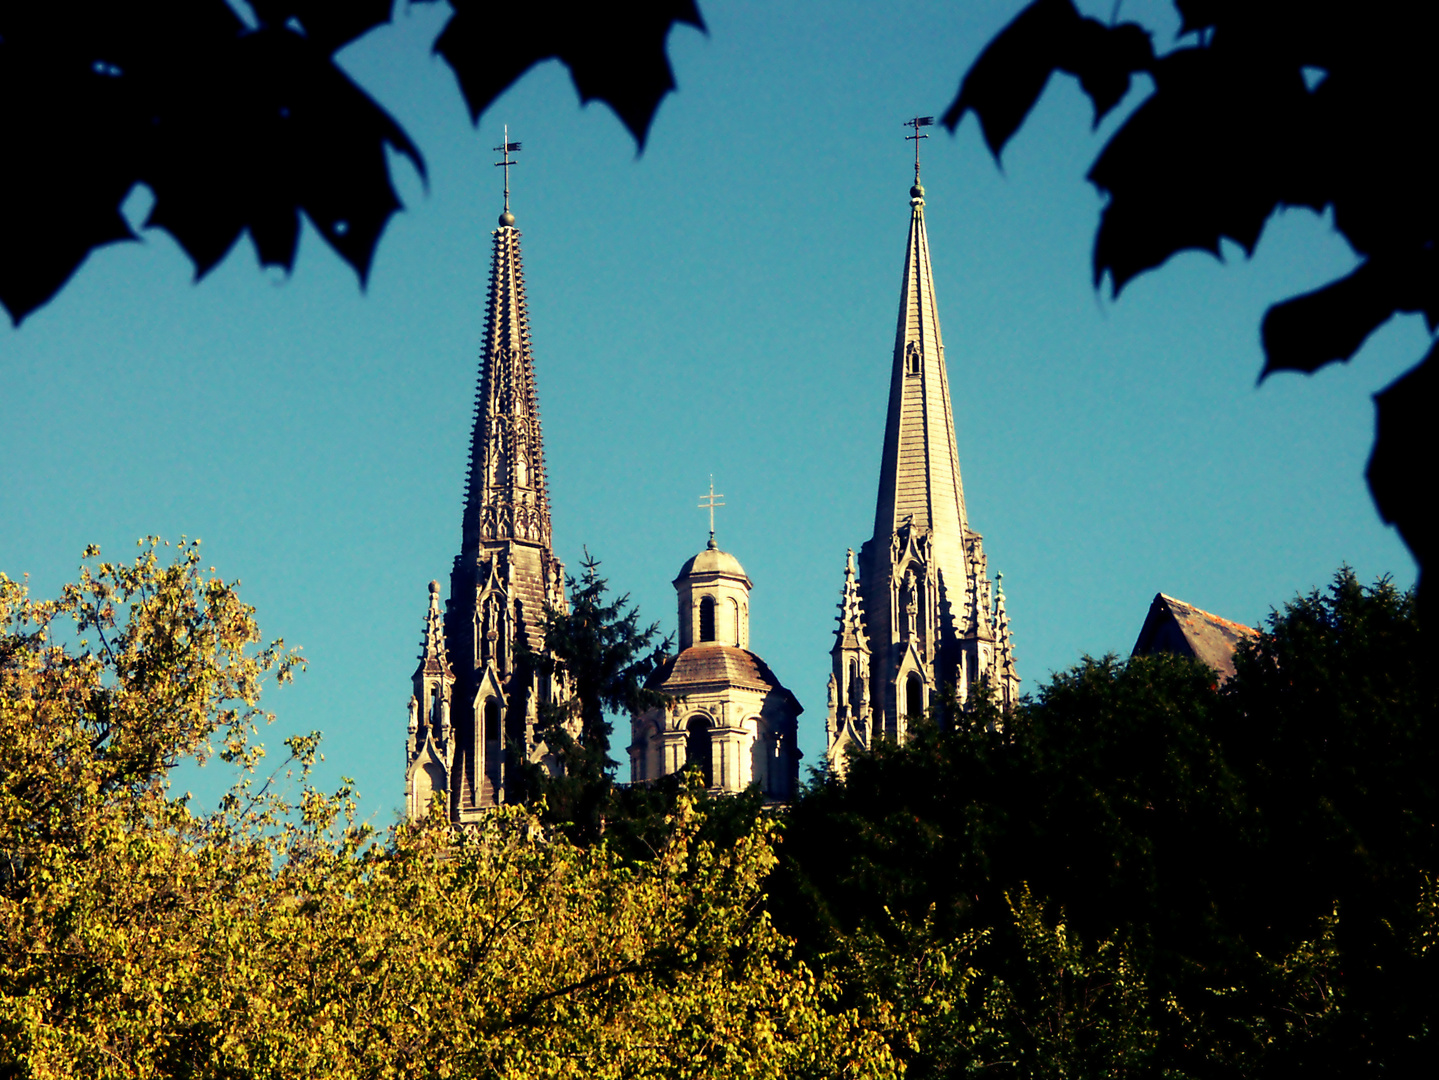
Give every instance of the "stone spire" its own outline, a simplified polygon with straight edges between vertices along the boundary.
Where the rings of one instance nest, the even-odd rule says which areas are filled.
[[[472,440],[460,553],[453,566],[445,634],[457,668],[455,776],[452,780],[452,815],[462,822],[505,799],[513,764],[507,756],[511,745],[524,746],[527,759],[543,760],[548,751],[534,736],[539,706],[565,697],[565,686],[522,666],[525,649],[542,654],[545,608],[565,608],[563,565],[554,557],[533,352],[516,220],[507,207],[494,234],[485,336]]]
[[[963,544],[967,523],[948,381],[924,215],[924,189],[917,181],[911,189],[911,217],[896,331],[887,421],[882,456],[874,535],[888,535],[907,522],[930,531],[936,555],[943,568],[958,570],[963,564]]]
[[[431,581],[429,591],[430,599],[426,619],[425,629],[416,677],[441,677],[453,680],[453,672],[448,658],[439,599],[440,586],[438,581]]]
[[[1015,703],[1018,684],[1015,655],[1009,618],[1007,613],[1002,580],[1004,575],[1000,572],[996,577],[994,610],[995,644],[995,680],[1000,692],[1002,706],[1007,709]]]
[[[433,793],[444,791],[451,820],[472,823],[487,809],[505,801],[524,762],[555,764],[536,729],[541,707],[567,699],[569,687],[562,674],[547,675],[526,660],[528,654],[544,654],[545,609],[565,610],[564,569],[552,552],[550,512],[540,425],[535,367],[515,217],[508,207],[508,179],[505,208],[494,234],[484,341],[471,444],[460,552],[453,565],[444,616],[438,615],[438,584],[432,584],[425,648],[411,706],[407,804],[412,817],[423,812]],[[441,726],[428,722],[432,669],[450,669]],[[506,136],[504,168],[513,164],[508,155],[520,148]],[[444,737],[432,747],[426,737],[431,730]]]
[[[518,540],[550,546],[550,519],[534,362],[519,243],[520,233],[512,224],[502,224],[494,233],[484,350],[471,446],[462,547],[465,553],[476,552],[483,541]]]
[[[969,526],[960,472],[947,369],[937,307],[925,218],[925,200],[916,162],[915,182],[910,191],[910,221],[896,332],[873,536],[860,548],[857,582],[853,559],[847,564],[831,664],[828,761],[842,771],[848,748],[867,749],[879,738],[905,740],[910,722],[927,715],[950,691],[961,705],[985,678],[997,700],[1006,706],[1016,698],[1018,685],[1002,598],[994,602],[980,535]],[[933,118],[911,120],[917,147],[920,131]]]
[[[408,814],[412,818],[422,817],[428,811],[431,799],[436,793],[446,794],[455,749],[452,734],[452,694],[455,678],[448,656],[439,598],[439,581],[431,581],[429,588],[429,602],[419,663],[412,677],[413,691],[409,704],[406,781]]]
[[[853,743],[864,749],[869,746],[870,690],[870,648],[864,624],[862,603],[853,550],[849,549],[846,556],[846,565],[832,655],[832,671],[829,688],[829,712],[827,727],[829,746]]]

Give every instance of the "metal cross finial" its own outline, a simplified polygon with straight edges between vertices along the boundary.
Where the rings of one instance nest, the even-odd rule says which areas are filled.
[[[715,530],[714,511],[716,507],[723,507],[725,503],[715,501],[724,499],[724,494],[716,494],[714,490],[713,477],[711,474],[708,495],[702,495],[698,509],[708,509],[710,522],[710,546],[713,547],[715,543]]]
[[[509,212],[509,198],[510,194],[509,181],[509,168],[518,162],[510,158],[511,152],[518,152],[522,149],[521,142],[509,142],[508,137],[508,126],[504,125],[504,141],[502,145],[493,149],[498,152],[503,152],[503,161],[494,163],[496,167],[504,167],[504,211]]]
[[[919,183],[920,175],[919,140],[928,138],[928,134],[921,134],[919,128],[926,126],[933,126],[934,116],[917,116],[901,125],[913,128],[914,134],[905,136],[906,141],[915,141],[915,184]]]

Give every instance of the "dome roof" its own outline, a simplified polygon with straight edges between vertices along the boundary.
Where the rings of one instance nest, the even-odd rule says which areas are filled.
[[[697,574],[713,574],[749,580],[742,566],[736,557],[715,547],[712,540],[710,546],[689,559],[682,567],[675,581]]]

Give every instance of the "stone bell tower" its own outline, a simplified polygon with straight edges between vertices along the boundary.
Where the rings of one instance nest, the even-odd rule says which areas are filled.
[[[413,817],[424,813],[431,791],[443,791],[452,821],[473,821],[485,809],[503,802],[511,782],[509,747],[520,746],[531,761],[544,761],[547,749],[534,736],[540,704],[568,697],[564,682],[533,673],[517,662],[521,647],[542,654],[545,606],[565,610],[564,569],[552,551],[550,507],[544,461],[534,360],[516,220],[509,208],[506,178],[506,201],[493,242],[484,344],[471,445],[460,551],[451,570],[449,597],[442,620],[438,611],[438,583],[432,583],[422,671],[439,664],[432,652],[454,668],[440,692],[444,704],[438,724],[431,720],[430,696],[440,683],[416,679],[416,693],[410,702],[410,745],[407,775],[407,810]],[[505,163],[519,144],[505,142]]]
[[[990,582],[980,535],[969,527],[961,479],[944,348],[940,330],[924,213],[925,201],[916,158],[915,182],[910,191],[911,216],[893,356],[888,410],[873,534],[858,554],[848,553],[832,658],[827,726],[827,759],[840,770],[849,747],[867,748],[878,738],[904,740],[910,720],[923,715],[947,685],[963,703],[985,678],[998,702],[1007,709],[1017,697],[1019,681],[1002,589]],[[928,117],[912,121],[916,137]]]

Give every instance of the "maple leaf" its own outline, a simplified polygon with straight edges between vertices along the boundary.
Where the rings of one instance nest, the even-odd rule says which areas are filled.
[[[704,31],[705,25],[694,0],[628,0],[624,2],[512,5],[486,0],[451,0],[454,14],[435,42],[435,49],[454,70],[474,123],[499,95],[534,64],[557,58],[568,67],[582,104],[598,99],[609,104],[643,149],[658,104],[676,86],[665,48],[670,28],[680,22]]]
[[[1075,74],[1094,105],[1096,122],[1122,99],[1136,71],[1151,74],[1155,91],[1135,108],[1107,141],[1087,176],[1107,198],[1095,239],[1092,272],[1097,286],[1107,275],[1116,296],[1131,279],[1189,248],[1219,254],[1226,237],[1252,255],[1269,217],[1283,207],[1332,208],[1334,225],[1363,260],[1353,272],[1312,292],[1272,306],[1263,321],[1264,377],[1277,370],[1309,371],[1353,356],[1372,332],[1397,312],[1422,312],[1432,335],[1439,323],[1439,204],[1433,183],[1427,136],[1439,123],[1439,85],[1432,77],[1432,44],[1439,32],[1439,13],[1432,4],[1382,10],[1300,0],[1175,0],[1182,27],[1176,49],[1156,58],[1138,24],[1105,25],[1081,16],[1070,0],[1035,0],[995,37],[972,66],[944,120],[951,131],[972,110],[996,161],[1056,70]],[[1422,492],[1433,489],[1432,417],[1436,402],[1433,352],[1422,364],[1378,397],[1378,438],[1368,475],[1380,516],[1399,527],[1423,575],[1432,547]]]
[[[421,155],[398,125],[335,64],[332,51],[389,18],[390,0],[256,2],[257,26],[246,25],[224,0],[159,0],[141,6],[93,2],[7,7],[0,19],[0,129],[12,156],[0,179],[0,299],[16,323],[50,299],[97,246],[137,238],[119,208],[136,184],[148,184],[156,200],[146,223],[169,231],[194,262],[198,277],[211,270],[247,230],[262,264],[292,268],[303,213],[364,281],[379,235],[400,204],[390,180],[385,148],[393,148],[425,173]]]
[[[293,268],[303,214],[365,283],[383,227],[401,205],[390,178],[386,149],[404,155],[424,178],[424,159],[401,127],[336,65],[333,53],[391,19],[393,0],[249,0],[250,24],[225,0],[160,0],[134,5],[78,0],[62,5],[11,5],[0,11],[0,134],[10,155],[0,181],[0,300],[16,324],[52,298],[97,246],[138,239],[120,209],[137,184],[148,185],[156,199],[145,224],[170,232],[204,277],[248,231],[261,264]],[[513,7],[470,0],[453,0],[454,13],[434,45],[456,73],[473,120],[534,63],[557,57],[569,67],[582,101],[606,100],[642,147],[659,102],[675,84],[664,46],[674,23],[705,27],[693,0]]]

